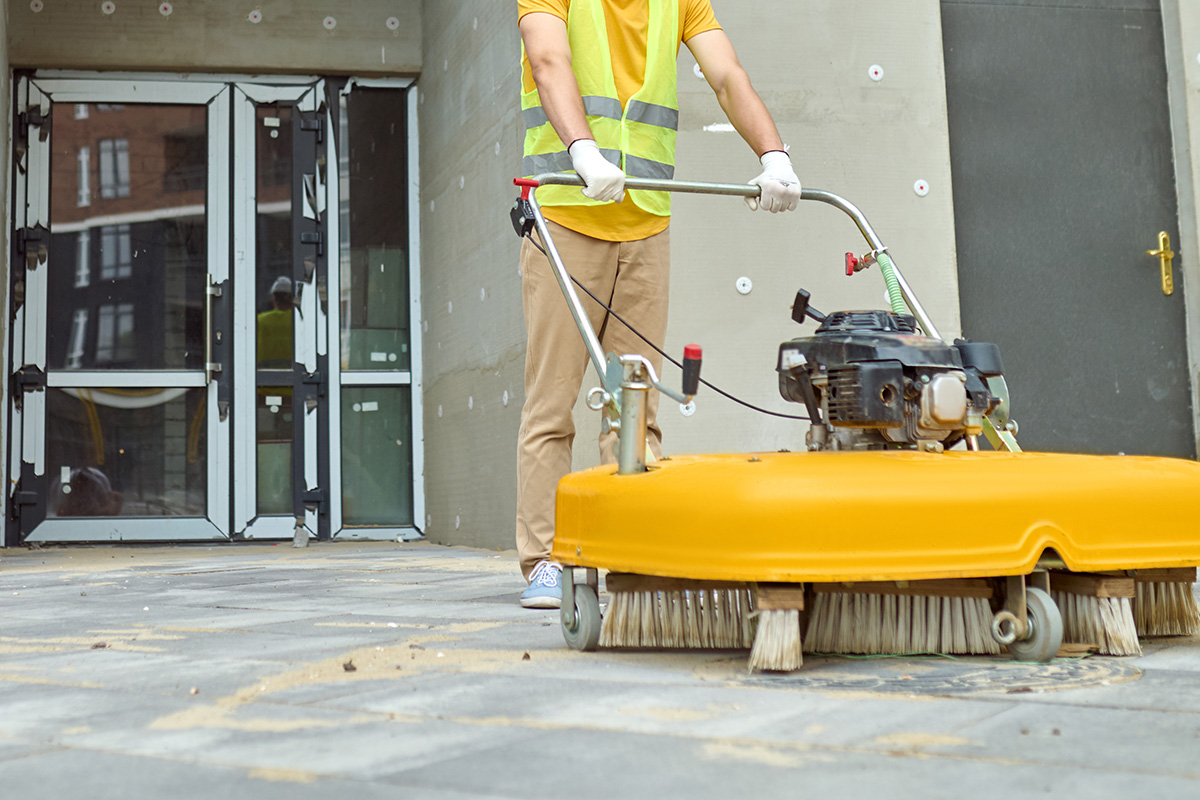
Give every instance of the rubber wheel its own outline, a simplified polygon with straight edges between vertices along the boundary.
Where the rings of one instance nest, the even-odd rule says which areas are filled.
[[[594,589],[585,583],[574,587],[574,628],[569,628],[565,621],[562,626],[564,638],[570,648],[583,651],[594,651],[598,645],[601,629],[601,614],[598,599]]]
[[[1055,603],[1046,592],[1038,588],[1028,587],[1026,593],[1027,616],[1030,628],[1028,639],[1007,645],[1010,652],[1018,661],[1046,663],[1055,657],[1062,643],[1063,635],[1063,623],[1061,614]]]

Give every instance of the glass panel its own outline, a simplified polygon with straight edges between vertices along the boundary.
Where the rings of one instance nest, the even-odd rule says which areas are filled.
[[[411,400],[409,387],[342,387],[342,474],[343,520],[345,525],[413,525],[412,479]]]
[[[202,517],[206,510],[207,448],[206,389],[118,389],[47,389],[46,462],[51,484],[47,511],[50,517],[80,516],[121,517]]]
[[[406,92],[361,88],[341,97],[340,210],[340,237],[341,366],[343,370],[406,370],[410,369],[407,179]]]
[[[51,180],[51,244],[48,268],[48,368],[52,370],[170,370],[203,368],[204,296],[207,267],[206,188],[207,177],[206,108],[202,106],[82,104],[53,105]],[[182,189],[172,177],[180,173],[191,177]]]
[[[257,393],[256,414],[256,439],[257,513],[261,515],[284,515],[293,513],[293,457],[294,423],[292,408],[292,386],[294,357],[293,230],[292,186],[293,170],[293,109],[288,106],[261,105],[256,108],[256,295],[258,306],[256,340]]]
[[[259,308],[259,339],[257,360],[260,368],[291,368],[293,361],[292,328],[293,306],[293,291],[292,148],[292,107],[267,105],[256,108],[256,187],[257,199],[256,222],[256,296]],[[264,327],[268,330],[264,341]]]
[[[261,515],[292,514],[293,474],[292,460],[294,433],[291,387],[259,387],[256,415],[257,493],[257,513]]]

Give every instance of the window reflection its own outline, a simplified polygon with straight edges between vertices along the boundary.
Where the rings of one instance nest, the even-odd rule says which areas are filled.
[[[52,107],[51,206],[51,242],[48,269],[48,367],[53,370],[126,369],[199,369],[203,367],[204,298],[207,257],[206,191],[207,177],[207,109],[200,106],[88,104],[56,104]]]
[[[342,448],[343,520],[346,525],[408,525],[413,524],[411,418],[411,395],[409,387],[342,387]]]
[[[207,466],[206,406],[207,394],[205,389],[175,389],[70,388],[47,389],[46,464],[52,480],[47,511],[49,516],[146,516],[155,517],[201,516],[205,515]]]
[[[341,97],[339,173],[343,176],[340,213],[341,251],[341,364],[343,370],[410,370],[407,196],[407,148],[406,93],[389,90],[359,88]]]
[[[99,159],[101,198],[129,197],[130,193],[130,168],[128,139],[102,140],[99,144]]]
[[[293,443],[294,437],[293,390],[295,291],[291,277],[294,266],[292,203],[293,145],[293,107],[263,103],[256,108],[256,265],[255,284],[259,310],[256,320],[257,401],[256,406],[256,510],[259,515],[285,515],[293,512]]]
[[[293,473],[293,451],[294,425],[291,387],[259,387],[256,414],[256,437],[257,513],[261,515],[283,515],[292,513]]]

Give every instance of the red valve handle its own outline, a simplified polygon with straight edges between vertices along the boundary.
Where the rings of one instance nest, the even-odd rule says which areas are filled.
[[[683,395],[693,396],[697,393],[699,386],[700,372],[702,353],[700,346],[692,344],[685,346],[683,362]]]
[[[521,195],[521,200],[528,200],[532,190],[540,186],[540,184],[537,180],[524,178],[518,178],[513,181],[514,185],[522,188]]]
[[[851,251],[846,253],[845,267],[847,276],[853,276],[860,262],[860,261]]]

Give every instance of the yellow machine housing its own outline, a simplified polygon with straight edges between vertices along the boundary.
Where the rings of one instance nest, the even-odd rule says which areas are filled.
[[[660,461],[643,474],[619,475],[613,464],[571,474],[558,484],[554,558],[565,565],[697,580],[784,582],[892,581],[1030,574],[1047,549],[1055,551],[1073,572],[1200,566],[1200,463],[1170,458],[1039,453],[875,451],[869,452],[771,453],[686,456]]]

